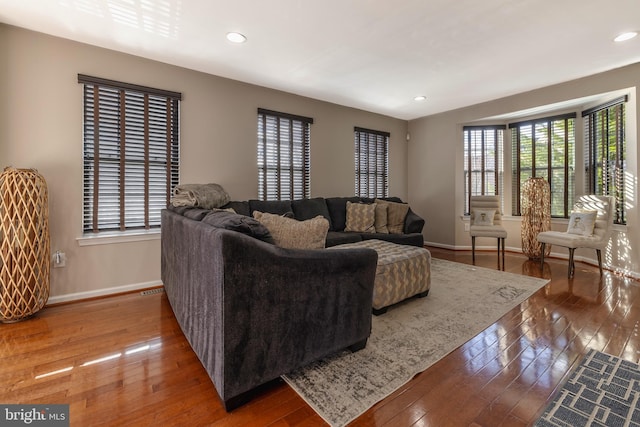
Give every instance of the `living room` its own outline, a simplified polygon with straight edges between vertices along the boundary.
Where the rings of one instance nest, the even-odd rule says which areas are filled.
[[[621,92],[627,95],[626,162],[628,204],[626,225],[615,227],[611,246],[604,263],[609,270],[640,278],[640,212],[634,202],[638,200],[637,184],[640,159],[637,144],[640,135],[636,88],[640,85],[640,62],[630,65],[482,103],[409,120],[362,110],[246,83],[48,35],[0,23],[0,89],[6,101],[0,104],[0,157],[3,165],[38,169],[45,177],[49,188],[51,248],[66,253],[67,267],[51,269],[51,303],[67,302],[161,285],[160,276],[160,237],[157,231],[105,237],[85,236],[82,230],[83,165],[82,158],[82,85],[78,83],[78,73],[181,92],[180,133],[180,180],[184,183],[216,182],[223,186],[235,201],[256,198],[256,112],[259,107],[312,117],[311,146],[311,187],[313,196],[353,196],[353,127],[357,126],[389,132],[389,193],[409,202],[413,210],[425,219],[425,244],[446,249],[469,250],[471,237],[465,232],[462,127],[471,124],[495,124],[493,117],[506,124],[520,112],[546,107],[546,111],[535,116],[582,111]],[[506,212],[507,249],[520,252],[520,219]],[[596,264],[594,253],[578,251],[578,258]],[[566,220],[556,220],[551,226],[558,231],[566,228]],[[505,185],[505,210],[510,206],[510,187]],[[566,260],[566,253],[559,250],[552,255]],[[565,102],[582,99],[586,102],[569,105]]]
[[[629,95],[627,106],[627,166],[629,201],[626,226],[616,230],[610,268],[638,278],[640,271],[639,213],[634,204],[638,169],[636,93],[640,64],[635,64],[584,78],[485,103],[408,121],[341,106],[206,74],[92,46],[3,25],[2,32],[4,94],[13,102],[3,104],[1,157],[5,165],[36,168],[46,177],[50,193],[51,248],[66,253],[67,267],[51,270],[51,303],[152,286],[159,284],[159,234],[143,234],[123,243],[118,238],[98,239],[82,236],[82,210],[70,206],[82,206],[82,85],[76,81],[79,73],[182,92],[180,178],[183,183],[216,182],[223,186],[234,200],[255,199],[257,180],[255,136],[256,110],[262,108],[313,117],[311,152],[311,196],[348,196],[353,194],[353,127],[358,126],[389,131],[389,193],[409,202],[414,210],[427,221],[424,233],[426,244],[454,249],[470,248],[470,239],[461,219],[464,211],[462,125],[486,122],[486,118],[596,95],[622,91]],[[508,228],[507,248],[520,250],[519,217],[505,221]],[[560,220],[554,227],[561,229],[566,225]],[[575,112],[590,106],[573,106]],[[593,263],[593,254],[584,254]]]

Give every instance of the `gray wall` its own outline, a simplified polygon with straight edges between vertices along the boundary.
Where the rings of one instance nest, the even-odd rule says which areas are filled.
[[[636,88],[640,85],[640,63],[623,68],[501,99],[410,121],[409,130],[411,137],[409,144],[409,200],[414,210],[426,219],[425,241],[438,246],[457,249],[470,249],[470,235],[464,229],[463,212],[464,208],[463,157],[462,131],[465,124],[487,123],[486,118],[597,95],[620,91],[628,94],[626,139],[627,143],[627,226],[616,227],[613,238],[604,258],[605,262],[617,271],[638,276],[640,271],[640,211],[637,206],[638,196],[638,173],[639,155],[637,147],[639,138],[638,128],[639,112],[637,106]],[[507,217],[503,222],[508,230],[507,247],[517,251],[521,250],[520,217],[509,217],[511,194],[510,188],[511,152],[508,137],[505,142],[505,213]],[[576,122],[576,194],[583,194],[582,145],[582,120],[579,106],[565,107],[557,112],[577,111],[578,115]],[[577,251],[577,258],[595,262],[595,251]],[[552,229],[565,231],[567,226],[567,220],[553,220]],[[495,248],[495,239],[478,240],[479,245]],[[554,247],[552,254],[567,257],[567,249]],[[506,122],[496,119],[488,121],[493,124]]]
[[[315,118],[311,133],[311,196],[345,196],[354,194],[354,158],[353,127],[357,126],[390,132],[390,194],[407,199],[407,122],[396,119],[247,84],[0,24],[0,92],[4,95],[0,108],[0,165],[39,169],[49,186],[51,247],[67,253],[67,267],[52,269],[51,286],[52,301],[79,298],[133,288],[158,284],[160,277],[160,256],[158,236],[146,236],[152,240],[82,246],[77,239],[82,236],[82,86],[77,83],[77,73],[180,92],[184,95],[181,107],[181,182],[215,182],[221,184],[235,201],[257,198],[256,138],[258,107]]]

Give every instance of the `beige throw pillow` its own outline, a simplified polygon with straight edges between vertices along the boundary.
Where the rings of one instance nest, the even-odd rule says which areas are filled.
[[[576,212],[575,211],[571,213],[567,230],[567,233],[571,234],[575,234],[585,236],[589,236],[593,235],[593,233],[597,216],[598,211],[586,211],[582,211]]]
[[[353,203],[347,200],[346,207],[346,222],[345,231],[358,232],[375,233],[375,220],[376,204]]]
[[[261,211],[253,211],[253,217],[262,223],[269,231],[274,240],[276,245],[284,248],[299,249],[320,249],[324,248],[329,227],[329,223],[327,219],[320,215],[308,220],[302,221],[274,214],[259,212]]]
[[[474,209],[473,213],[474,217],[474,226],[494,226],[494,219],[496,211],[495,209]]]
[[[387,217],[387,226],[389,233],[396,234],[402,234],[404,229],[404,222],[409,209],[409,205],[404,203],[391,202],[378,199],[374,199],[376,204],[386,204],[388,208]]]
[[[375,213],[375,232],[377,233],[388,234],[389,232],[387,224],[388,222],[388,206],[385,204],[376,204]]]

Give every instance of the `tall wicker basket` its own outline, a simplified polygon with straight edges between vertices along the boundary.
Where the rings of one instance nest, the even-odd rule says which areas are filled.
[[[538,233],[550,230],[550,187],[548,182],[544,178],[538,177],[531,177],[522,184],[521,193],[521,206],[522,222],[521,229],[522,247],[523,253],[527,255],[530,259],[537,259],[541,257],[542,251],[542,246],[537,240]],[[549,256],[551,245],[546,245],[545,256]]]
[[[33,169],[16,169],[8,166],[0,176],[0,321],[5,323],[18,321],[27,318],[43,308],[49,298],[50,282],[50,241],[48,221],[48,195],[47,186],[43,176]]]

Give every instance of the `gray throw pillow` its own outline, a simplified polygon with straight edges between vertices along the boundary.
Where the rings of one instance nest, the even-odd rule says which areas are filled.
[[[263,241],[268,243],[275,244],[274,240],[269,231],[264,225],[254,218],[225,211],[213,211],[202,220],[202,222],[216,227],[238,232]]]

